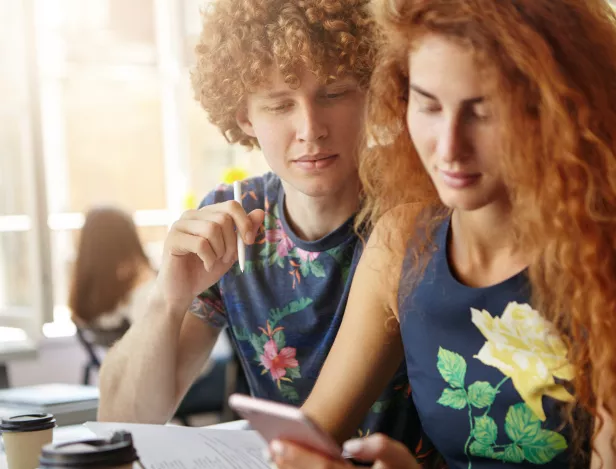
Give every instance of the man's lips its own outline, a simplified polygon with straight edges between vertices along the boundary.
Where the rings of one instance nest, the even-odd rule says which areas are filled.
[[[330,158],[337,155],[333,154],[319,153],[318,154],[304,155],[294,160],[296,162],[313,162],[322,160]]]

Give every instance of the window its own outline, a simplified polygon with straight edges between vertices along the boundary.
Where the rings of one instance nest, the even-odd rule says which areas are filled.
[[[252,175],[268,170],[260,153],[229,146],[192,97],[189,72],[200,25],[199,10],[206,2],[199,0],[160,1],[156,0],[23,0],[0,0],[0,94],[0,318],[0,327],[17,327],[33,338],[43,329],[47,335],[64,335],[74,331],[67,305],[71,273],[84,212],[96,205],[111,204],[133,212],[143,243],[155,266],[159,265],[162,245],[169,225],[181,213],[188,196],[198,200],[218,184],[226,167],[241,165]]]
[[[227,167],[234,166],[243,168],[250,174],[261,174],[269,170],[262,153],[256,151],[248,151],[238,145],[229,145],[218,129],[208,122],[206,113],[193,98],[192,90],[187,87],[184,95],[186,119],[189,130],[189,138],[191,177],[190,184],[197,195],[204,195],[220,181],[220,176]],[[209,5],[213,0],[183,0],[183,32],[182,51],[184,58],[184,69],[183,76],[188,79],[190,70],[195,64],[195,57],[194,50],[199,38],[201,27],[201,11]]]
[[[54,321],[68,323],[69,313],[66,306],[79,229],[83,221],[82,213],[97,205],[114,205],[136,214],[145,211],[159,212],[158,224],[164,227],[167,222],[161,86],[155,40],[154,0],[97,0],[85,2],[78,0],[37,0],[36,7],[41,68],[41,101],[45,139],[45,166],[47,170],[47,198],[51,236],[51,255],[53,271]]]
[[[0,326],[18,327],[35,336],[42,319],[31,312],[39,305],[44,295],[44,287],[36,289],[37,282],[43,279],[42,264],[38,258],[40,237],[40,230],[34,217],[37,192],[34,183],[36,177],[37,139],[28,79],[30,67],[26,33],[28,29],[27,12],[21,3],[8,0],[0,0],[0,67],[3,72],[0,76],[0,92],[2,96],[0,107]],[[0,341],[5,338],[0,332]]]

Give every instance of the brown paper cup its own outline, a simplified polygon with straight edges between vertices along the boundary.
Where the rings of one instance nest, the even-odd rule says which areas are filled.
[[[43,446],[52,442],[53,434],[53,429],[51,429],[29,432],[7,432],[3,433],[4,446],[8,465],[8,469],[37,469],[40,455]]]
[[[53,435],[53,429],[56,424],[54,417],[50,414],[28,414],[26,415],[20,415],[0,420],[0,431],[2,434],[8,466],[8,469],[35,469],[38,467],[39,457],[44,446],[52,442]]]

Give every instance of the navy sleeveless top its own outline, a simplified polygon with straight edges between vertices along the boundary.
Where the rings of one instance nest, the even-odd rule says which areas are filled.
[[[524,467],[569,468],[571,461],[568,427],[563,423],[562,404],[574,400],[567,388],[567,381],[573,378],[573,370],[567,359],[566,346],[547,321],[529,305],[530,293],[526,273],[521,273],[499,284],[484,288],[472,288],[459,283],[450,270],[447,253],[449,220],[438,227],[435,235],[436,251],[427,263],[422,277],[407,296],[400,298],[400,322],[412,395],[425,435],[433,444],[451,468],[517,468]],[[404,274],[400,291],[404,293]],[[406,257],[405,272],[410,268]]]

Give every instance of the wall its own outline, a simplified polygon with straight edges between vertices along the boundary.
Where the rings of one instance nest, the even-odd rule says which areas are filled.
[[[26,386],[49,383],[82,384],[84,366],[87,362],[87,355],[75,336],[58,338],[46,338],[40,345],[37,359],[14,361],[8,364],[9,379],[11,387]],[[223,358],[229,356],[232,350],[225,334],[221,334],[212,352],[212,358]],[[97,372],[92,372],[90,385],[97,385]],[[99,350],[99,357],[103,359],[104,353]]]
[[[48,383],[58,383],[81,384],[83,368],[87,360],[85,353],[75,336],[59,338],[46,339],[41,343],[37,359],[14,361],[8,364],[9,379],[11,387],[25,386]],[[96,377],[96,373],[91,376]]]

